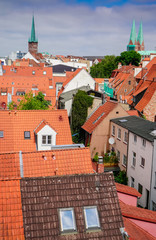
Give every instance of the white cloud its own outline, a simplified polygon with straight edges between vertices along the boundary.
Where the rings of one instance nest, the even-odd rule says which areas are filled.
[[[91,8],[86,5],[67,5],[61,0],[58,4],[58,0],[45,0],[9,1],[1,0],[0,7],[0,56],[8,55],[12,51],[20,50],[23,51],[27,51],[27,43],[30,36],[32,15],[34,9],[36,32],[39,42],[39,51],[47,51],[53,54],[94,55],[102,55],[113,54],[118,55],[125,50],[128,43],[133,17],[136,21],[137,33],[141,19],[143,22],[143,29],[146,49],[150,50],[154,49],[156,36],[155,25],[155,19],[156,5],[138,5],[128,4],[121,6],[115,6],[111,8],[103,7]]]

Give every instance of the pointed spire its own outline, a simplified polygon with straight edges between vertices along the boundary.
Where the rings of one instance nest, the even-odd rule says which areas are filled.
[[[143,32],[142,23],[141,21],[139,29],[138,36],[137,40],[140,44],[141,45],[143,41]]]
[[[35,28],[34,17],[33,15],[32,22],[31,35],[30,39],[29,37],[29,42],[38,42],[38,41],[35,35]]]
[[[133,44],[135,44],[136,38],[136,31],[135,24],[135,20],[133,20],[133,23],[131,31],[129,43],[131,40]]]

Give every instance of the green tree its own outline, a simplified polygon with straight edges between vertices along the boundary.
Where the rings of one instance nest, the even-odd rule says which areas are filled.
[[[50,103],[44,99],[44,96],[42,92],[39,92],[38,95],[35,96],[34,97],[32,92],[30,92],[26,94],[25,95],[18,106],[14,105],[14,103],[13,102],[8,105],[8,108],[11,110],[15,108],[14,106],[16,106],[18,110],[45,110],[49,108]]]
[[[113,55],[108,55],[106,56],[105,56],[103,60],[99,63],[98,64],[91,67],[90,73],[93,78],[109,78],[111,75],[113,70],[117,68],[117,64],[116,57]]]
[[[137,66],[139,66],[139,64],[141,60],[141,55],[135,51],[125,51],[121,53],[120,56],[116,57],[116,62],[121,62],[123,66],[124,65],[128,65],[131,64]]]
[[[93,100],[93,98],[87,95],[87,93],[83,91],[79,90],[78,91],[74,98],[72,106],[72,123],[71,121],[72,128],[72,132],[73,134],[81,132],[80,131],[81,127],[84,123],[85,122],[87,117],[88,107],[92,106]]]
[[[124,171],[120,171],[117,176],[114,176],[115,182],[117,182],[121,184],[127,185],[128,181],[128,179],[126,175],[126,172]]]

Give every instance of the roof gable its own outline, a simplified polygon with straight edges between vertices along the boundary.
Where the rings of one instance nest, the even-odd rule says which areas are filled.
[[[38,134],[41,130],[42,129],[46,126],[48,126],[53,130],[56,132],[56,131],[47,121],[43,120],[42,120],[38,126],[34,129],[35,134]]]

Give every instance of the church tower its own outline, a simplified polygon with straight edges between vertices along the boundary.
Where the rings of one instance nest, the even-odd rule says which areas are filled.
[[[135,50],[136,44],[137,43],[136,38],[136,31],[135,24],[135,20],[133,20],[133,21],[130,37],[129,42],[127,46],[127,51]]]
[[[138,34],[137,41],[136,51],[144,51],[144,45],[143,32],[142,23],[141,21]]]
[[[38,52],[38,40],[35,35],[35,30],[34,15],[32,19],[31,35],[31,36],[28,41],[28,51],[32,54],[37,54]]]

